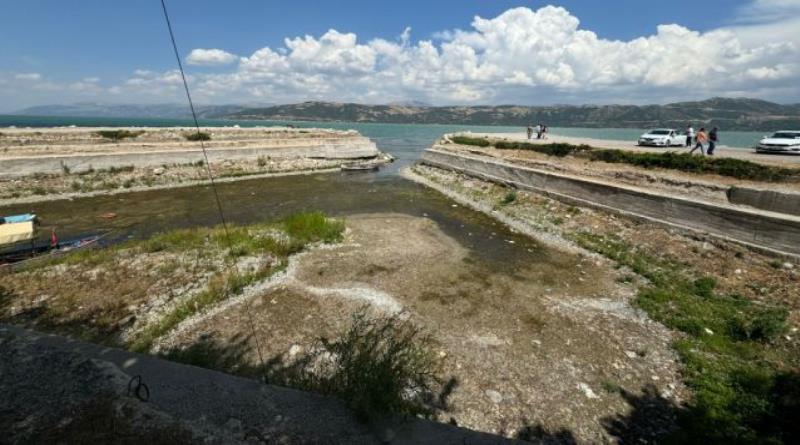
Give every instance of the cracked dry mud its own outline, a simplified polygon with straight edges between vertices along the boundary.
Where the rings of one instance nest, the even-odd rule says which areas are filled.
[[[265,361],[289,360],[320,337],[333,335],[346,325],[352,312],[367,303],[376,311],[406,310],[412,320],[433,334],[443,366],[443,378],[452,380],[453,390],[439,419],[470,428],[512,436],[529,426],[549,431],[570,430],[579,442],[602,442],[611,440],[602,423],[628,413],[631,408],[616,387],[636,395],[650,389],[671,400],[680,401],[684,396],[669,332],[627,304],[635,287],[616,281],[620,273],[605,261],[589,254],[569,253],[543,246],[531,252],[529,260],[487,269],[479,253],[466,248],[447,235],[429,218],[395,214],[369,214],[347,217],[348,232],[342,244],[301,254],[284,277],[264,290],[212,314],[201,323],[190,323],[164,340],[172,347],[188,347],[208,340],[231,353],[237,346],[242,349],[240,358],[251,365],[258,365],[257,343]],[[652,419],[654,430],[670,427],[673,418]]]

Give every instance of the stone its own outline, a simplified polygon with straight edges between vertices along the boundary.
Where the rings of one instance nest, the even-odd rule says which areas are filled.
[[[577,385],[578,389],[582,391],[587,398],[592,399],[598,399],[599,397],[588,385],[588,384],[582,382]]]
[[[303,351],[303,347],[295,344],[290,347],[290,348],[288,352],[289,356],[294,357],[301,353]]]
[[[502,403],[503,399],[503,398],[502,394],[495,390],[486,390],[485,393],[486,395],[493,403],[498,404]]]
[[[157,176],[163,175],[165,171],[165,169],[160,167],[152,170],[152,173]]]

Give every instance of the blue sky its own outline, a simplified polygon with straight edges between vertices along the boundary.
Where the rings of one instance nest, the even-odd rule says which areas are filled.
[[[716,95],[745,95],[785,101],[799,101],[797,51],[800,44],[800,0],[675,0],[667,2],[634,0],[534,1],[476,0],[379,2],[373,1],[249,1],[167,0],[176,34],[184,58],[194,49],[219,50],[196,53],[186,66],[199,99],[205,102],[289,102],[311,99],[371,102],[418,100],[434,103],[664,102]],[[43,103],[65,103],[83,100],[105,102],[166,102],[180,100],[173,71],[175,65],[158,1],[32,0],[5,3],[0,39],[0,112]],[[668,76],[651,68],[654,63],[675,74]],[[488,21],[482,29],[475,28],[476,15]],[[679,97],[683,91],[694,86],[701,90]],[[311,36],[290,44],[285,40]]]

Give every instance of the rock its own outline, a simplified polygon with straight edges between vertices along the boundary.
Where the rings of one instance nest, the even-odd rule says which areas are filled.
[[[585,383],[582,382],[577,385],[578,389],[582,391],[587,398],[592,399],[597,399],[599,398],[589,386]]]
[[[160,167],[152,170],[152,173],[155,175],[159,176],[164,174],[165,170],[165,169]]]
[[[625,350],[624,353],[627,357],[633,359],[637,357],[637,353],[635,351]]]
[[[502,403],[503,399],[503,398],[502,394],[497,391],[493,390],[486,390],[485,393],[486,395],[493,403],[498,404]]]
[[[704,328],[704,332],[709,335],[713,335],[714,333],[711,329],[707,328]]]
[[[741,269],[737,269],[733,272],[738,275],[742,274],[742,270]]]
[[[294,357],[301,353],[304,349],[300,346],[295,344],[291,346],[288,352],[289,356]]]
[[[794,267],[794,265],[792,263],[788,262],[784,262],[782,265],[783,268],[786,269],[793,269]]]

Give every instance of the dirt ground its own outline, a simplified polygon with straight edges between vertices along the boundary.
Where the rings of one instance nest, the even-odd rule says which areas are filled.
[[[238,351],[248,365],[257,365],[259,353],[267,363],[289,362],[321,336],[330,336],[340,331],[353,311],[367,303],[374,311],[403,312],[434,337],[443,366],[442,373],[450,390],[438,418],[466,427],[521,438],[530,431],[547,432],[570,431],[579,442],[592,443],[612,441],[604,422],[628,415],[632,408],[624,395],[641,395],[649,390],[677,404],[684,397],[668,331],[628,305],[635,286],[617,280],[622,273],[598,258],[546,248],[531,255],[528,264],[510,264],[507,271],[487,273],[478,253],[466,250],[426,218],[392,214],[371,214],[348,218],[345,243],[322,249],[316,249],[295,258],[285,274],[262,292],[254,292],[220,309],[187,321],[160,342],[161,349],[191,348],[203,342]],[[641,426],[645,438],[671,427],[674,418],[656,416]]]

